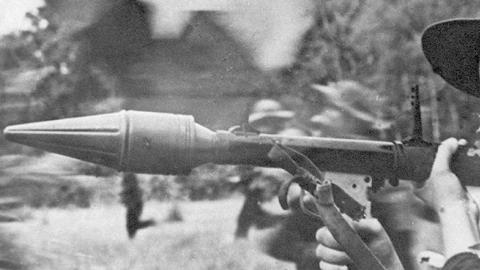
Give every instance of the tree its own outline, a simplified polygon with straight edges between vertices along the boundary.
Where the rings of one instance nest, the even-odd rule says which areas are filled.
[[[59,31],[59,25],[52,19],[54,12],[49,5],[39,9],[38,13],[27,13],[26,16],[32,21],[33,29],[23,31],[18,34],[12,34],[2,38],[4,45],[0,50],[2,55],[10,55],[12,60],[4,63],[3,69],[13,65],[20,70],[37,70],[48,69],[49,72],[39,77],[32,92],[33,97],[43,105],[35,111],[31,112],[29,121],[57,118],[80,115],[83,103],[107,97],[111,91],[111,78],[99,68],[82,60],[87,52],[79,50],[79,43],[72,39],[64,33]]]
[[[405,1],[391,0],[387,1],[374,0],[322,1],[317,15],[316,24],[304,38],[303,46],[298,54],[296,63],[282,72],[276,79],[281,88],[290,93],[305,95],[311,98],[305,91],[311,83],[325,84],[341,80],[355,80],[368,87],[380,96],[388,99],[383,114],[395,121],[397,128],[397,138],[407,136],[409,132],[409,103],[410,87],[416,84],[421,84],[422,97],[425,110],[433,113],[426,118],[439,118],[442,136],[473,134],[478,123],[474,117],[477,100],[463,94],[457,94],[456,90],[442,82],[432,71],[421,50],[420,40],[424,29],[430,24],[438,21],[456,17],[477,17],[480,13],[480,3],[472,1],[424,0],[411,0]],[[438,111],[432,111],[430,107],[432,98],[439,102]],[[318,96],[317,103],[322,104],[322,96]],[[431,86],[438,90],[430,91]],[[429,125],[430,134],[432,129]]]

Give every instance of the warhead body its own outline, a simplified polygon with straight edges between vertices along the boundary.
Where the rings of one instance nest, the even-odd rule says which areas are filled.
[[[38,148],[44,150],[107,166],[122,171],[130,171],[140,173],[176,174],[185,173],[198,164],[192,164],[192,153],[196,148],[194,143],[200,141],[211,142],[214,138],[215,133],[195,123],[192,116],[161,113],[130,111],[123,111],[116,113],[98,115],[32,123],[10,126],[3,131],[7,140]]]

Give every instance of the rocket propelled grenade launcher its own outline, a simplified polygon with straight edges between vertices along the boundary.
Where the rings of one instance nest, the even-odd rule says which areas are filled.
[[[210,162],[221,164],[248,164],[260,166],[276,166],[268,157],[268,152],[276,142],[303,153],[322,170],[369,175],[380,178],[388,178],[394,183],[399,179],[421,181],[428,178],[436,151],[437,145],[422,141],[421,122],[418,89],[416,87],[413,102],[415,125],[413,135],[409,140],[402,142],[370,141],[303,137],[288,137],[251,133],[233,133],[225,131],[212,131],[194,122],[193,116],[132,111],[11,126],[5,129],[4,134],[8,140],[114,168],[121,171],[161,174],[176,174],[187,173],[196,166]],[[434,71],[439,74],[449,83],[465,93],[480,97],[478,46],[480,39],[480,20],[457,19],[438,23],[427,28],[422,36],[422,48]],[[480,174],[480,149],[466,146],[459,149],[452,161],[452,169],[466,185],[480,185],[476,176]]]
[[[424,181],[429,175],[437,146],[428,143],[357,140],[308,137],[295,137],[250,133],[240,133],[224,131],[213,131],[195,122],[193,116],[163,113],[132,111],[123,111],[114,113],[9,126],[3,131],[8,140],[109,167],[122,171],[156,174],[186,174],[192,169],[204,163],[227,164],[245,164],[257,166],[277,167],[267,155],[275,143],[292,148],[304,154],[320,168],[325,171],[370,175],[380,179],[390,179],[394,184],[397,179]],[[462,147],[452,161],[452,169],[466,185],[480,185],[477,175],[480,175],[480,156],[474,148]]]

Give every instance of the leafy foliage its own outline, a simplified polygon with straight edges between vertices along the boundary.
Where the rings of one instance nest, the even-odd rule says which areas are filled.
[[[396,123],[397,129],[396,138],[405,137],[408,133],[409,118],[405,116],[409,109],[409,88],[418,83],[421,87],[423,103],[426,111],[430,111],[433,98],[439,103],[432,117],[438,118],[441,124],[437,135],[431,135],[436,127],[429,127],[427,136],[437,140],[449,136],[463,136],[473,134],[478,125],[476,108],[479,102],[473,98],[457,92],[434,75],[421,50],[420,39],[424,29],[430,24],[442,20],[461,17],[478,17],[480,13],[480,3],[470,1],[426,0],[391,1],[367,0],[321,1],[315,25],[305,37],[303,46],[298,55],[296,63],[283,71],[277,79],[278,86],[287,91],[309,96],[304,92],[311,83],[325,84],[342,80],[353,80],[369,87],[371,91],[387,99],[384,114]]]
[[[45,119],[52,119],[79,115],[83,103],[107,97],[112,85],[112,79],[99,68],[82,60],[87,52],[79,50],[79,45],[67,35],[59,30],[59,26],[53,23],[55,21],[50,19],[53,15],[52,10],[47,6],[40,9],[37,15],[29,12],[26,16],[32,21],[33,29],[20,32],[19,34],[11,34],[2,38],[1,43],[5,45],[0,48],[0,54],[10,56],[3,64],[3,71],[15,68],[21,70],[45,70],[49,71],[37,77],[33,89],[19,89],[19,91],[31,91],[31,98],[41,105],[31,110],[29,119],[22,119],[31,121]]]

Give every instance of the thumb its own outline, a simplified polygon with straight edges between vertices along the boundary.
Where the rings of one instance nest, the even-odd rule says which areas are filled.
[[[451,158],[456,151],[460,145],[465,145],[467,140],[462,139],[458,140],[454,138],[449,138],[441,143],[438,148],[434,162],[432,166],[432,174],[437,172],[446,171],[450,171],[450,164]]]

